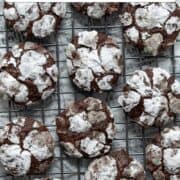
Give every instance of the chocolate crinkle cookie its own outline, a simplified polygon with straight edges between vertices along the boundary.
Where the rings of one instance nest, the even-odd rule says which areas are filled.
[[[4,16],[8,25],[18,32],[23,32],[25,36],[30,35],[32,35],[38,38],[43,38],[48,36],[53,32],[54,32],[57,26],[61,20],[65,15],[66,11],[66,4],[64,3],[59,3],[41,2],[37,3],[23,2],[16,2],[14,3],[5,1],[4,6]]]
[[[5,99],[9,98],[16,103],[22,105],[29,105],[38,101],[46,99],[55,89],[55,87],[58,75],[57,71],[57,67],[53,58],[49,52],[44,48],[40,45],[33,43],[29,42],[25,42],[14,46],[10,51],[5,54],[0,63],[0,94]]]
[[[113,115],[110,110],[108,106],[98,99],[90,97],[79,101],[72,104],[63,112],[57,117],[56,121],[57,129],[57,133],[60,139],[60,143],[64,148],[67,155],[79,158],[84,157],[91,158],[99,156],[108,153],[111,147],[112,141],[115,135],[115,128]]]
[[[118,79],[122,72],[123,64],[121,50],[113,40],[112,37],[108,36],[103,33],[99,33],[96,31],[82,31],[84,32],[79,32],[78,36],[73,38],[71,43],[68,46],[66,50],[67,62],[67,66],[70,77],[76,86],[80,89],[86,91],[97,91],[99,92],[107,90],[111,90],[116,83],[117,83]]]
[[[180,30],[180,5],[178,2],[162,3],[151,3],[145,2],[147,3],[125,3],[122,10],[122,14],[120,15],[120,19],[123,25],[125,37],[127,41],[135,45],[140,49],[142,49],[146,52],[155,56],[161,51],[166,49],[170,46],[174,44]]]
[[[73,7],[78,11],[89,16],[90,17],[95,19],[99,19],[103,17],[105,15],[109,15],[113,13],[113,12],[117,12],[119,8],[119,4],[117,3],[72,3]]]
[[[88,169],[85,174],[85,180],[132,180],[145,180],[145,172],[143,167],[141,163],[138,161],[129,156],[129,155],[124,149],[120,149],[120,150],[112,152],[109,155],[103,156],[100,158],[95,160],[89,165]]]
[[[180,178],[180,127],[176,126],[175,126],[171,128],[166,128],[159,134],[155,137],[152,143],[146,146],[146,161],[147,167],[151,172],[154,179],[155,180],[179,180]]]
[[[175,113],[180,113],[180,82],[170,75],[167,71],[160,68],[148,68],[144,70],[138,70],[133,73],[132,77],[128,80],[126,85],[124,86],[122,94],[119,97],[118,101],[120,105],[124,110],[132,119],[134,121],[144,127],[156,126],[160,127],[169,123],[173,121]]]
[[[0,130],[0,161],[8,173],[15,176],[20,176],[28,174],[32,174],[41,173],[45,171],[48,167],[53,159],[54,153],[54,144],[53,139],[50,133],[46,127],[40,122],[34,120],[30,118],[22,118],[24,117],[15,119],[4,127],[4,128]]]

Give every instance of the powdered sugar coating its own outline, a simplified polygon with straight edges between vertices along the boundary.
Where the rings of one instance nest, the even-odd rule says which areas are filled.
[[[176,179],[180,173],[180,128],[179,126],[175,126],[171,128],[165,128],[160,134],[156,136],[153,142],[155,142],[153,144],[149,144],[146,148],[146,160],[148,169],[152,172],[154,179],[167,177],[165,178],[168,179]]]
[[[122,72],[122,60],[121,51],[111,37],[109,37],[104,34],[99,33],[96,31],[83,31],[78,34],[78,36],[73,39],[66,49],[67,62],[67,66],[70,77],[78,88],[87,91],[103,91],[112,89],[112,88],[117,81],[119,76]]]
[[[180,29],[180,21],[179,12],[180,8],[177,2],[170,3],[164,2],[166,3],[124,3],[122,13],[120,16],[120,20],[124,27],[125,36],[128,42],[130,42],[146,52],[151,54],[155,56],[162,50],[163,50],[174,44],[175,41]]]
[[[87,116],[86,112],[83,111],[83,112],[77,114],[69,118],[70,125],[69,130],[73,132],[79,132],[77,133],[84,132],[85,132],[91,128],[91,124],[87,121]]]
[[[114,180],[116,177],[118,173],[117,164],[116,166],[116,161],[113,157],[107,156],[105,156],[101,158],[93,161],[89,166],[87,172],[85,174],[85,180],[93,180],[97,179],[110,180]]]
[[[154,126],[162,126],[169,123],[173,120],[174,116],[174,112],[179,112],[178,106],[180,103],[179,90],[178,91],[179,86],[179,82],[172,77],[168,72],[160,68],[148,68],[144,70],[139,70],[135,71],[131,78],[127,82],[123,90],[123,93],[119,96],[118,103],[123,107],[124,111],[128,113],[132,120],[145,127]],[[174,107],[174,104],[177,104],[177,106]]]
[[[18,2],[10,4],[5,1],[4,8],[4,16],[7,21],[7,23],[17,31],[22,32],[26,35],[34,35],[35,37],[42,38],[49,36],[51,33],[55,31],[55,29],[59,23],[60,20],[65,16],[66,10],[66,4],[64,3],[35,3],[26,2],[28,3],[22,2]]]
[[[49,52],[44,48],[39,45],[29,42],[25,42],[27,43],[22,43],[14,46],[11,51],[7,52],[3,58],[0,65],[0,92],[3,97],[7,99],[7,97],[11,99],[16,103],[24,105],[28,105],[34,103],[39,100],[47,98],[54,91],[57,80],[58,75],[57,74],[57,68],[53,59]]]
[[[57,130],[57,134],[59,135],[61,144],[64,148],[66,153],[70,156],[73,156],[78,158],[83,157],[93,158],[109,152],[111,145],[111,143],[114,138],[115,134],[115,130],[114,119],[110,110],[106,104],[95,98],[90,97],[79,101],[78,101],[69,106],[64,112],[62,112],[56,120]]]
[[[33,173],[39,173],[45,171],[49,165],[52,160],[54,152],[54,143],[52,137],[46,127],[42,123],[33,120],[29,118],[20,118],[13,120],[13,122],[6,125],[0,132],[1,136],[0,141],[0,160],[4,167],[7,172],[15,176],[20,176]],[[32,160],[33,157],[33,162]]]
[[[125,150],[121,149],[121,150],[110,153],[109,155],[103,156],[102,157],[91,162],[85,174],[85,180],[107,180],[126,179],[135,179],[133,180],[140,178],[138,179],[144,180],[145,178],[145,174],[143,166],[136,160],[134,160],[130,157],[129,156]]]
[[[87,14],[90,17],[96,19],[100,19],[106,14],[112,14],[114,12],[118,11],[118,3],[96,3],[98,2],[92,3],[86,3],[83,2],[79,3],[73,3],[73,5],[76,9],[77,10],[83,13],[83,14]]]

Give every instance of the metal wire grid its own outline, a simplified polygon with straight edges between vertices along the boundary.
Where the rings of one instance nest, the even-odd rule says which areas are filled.
[[[151,139],[155,132],[158,132],[159,130],[155,128],[146,129],[142,128],[130,121],[128,117],[123,113],[121,108],[115,103],[116,105],[111,102],[117,99],[116,93],[119,94],[123,85],[131,74],[132,73],[128,73],[128,68],[129,64],[127,63],[129,60],[137,62],[136,68],[142,69],[145,66],[152,66],[159,67],[159,58],[163,59],[168,58],[172,68],[171,73],[178,78],[180,75],[180,70],[178,71],[175,65],[176,62],[180,56],[176,55],[174,46],[170,49],[169,54],[165,55],[162,54],[157,57],[147,57],[137,51],[135,55],[129,57],[126,51],[129,47],[125,43],[123,35],[121,32],[122,27],[119,22],[117,25],[109,24],[110,17],[105,17],[99,22],[93,20],[88,18],[87,22],[81,28],[77,24],[76,18],[80,17],[84,18],[84,16],[77,15],[77,13],[70,9],[67,13],[67,18],[71,18],[71,25],[67,27],[60,26],[62,27],[52,36],[53,40],[40,41],[45,47],[53,49],[59,73],[61,74],[62,69],[67,68],[63,66],[65,62],[62,57],[62,53],[60,49],[68,44],[58,40],[61,35],[61,31],[71,31],[69,35],[69,39],[76,34],[76,31],[85,30],[90,30],[95,29],[99,31],[103,31],[109,34],[109,29],[114,29],[119,30],[119,36],[121,41],[117,43],[121,46],[124,63],[124,67],[123,76],[121,77],[119,82],[120,86],[108,93],[104,93],[100,95],[93,93],[80,93],[74,88],[72,92],[66,91],[62,91],[61,84],[61,80],[68,80],[68,76],[60,76],[57,83],[57,88],[49,102],[53,101],[57,105],[51,109],[47,101],[43,102],[37,106],[23,109],[9,102],[6,108],[0,110],[0,116],[6,114],[5,118],[11,120],[13,117],[18,116],[30,115],[46,124],[55,135],[55,124],[51,123],[47,124],[47,114],[50,114],[50,118],[54,120],[57,114],[64,110],[64,106],[62,106],[65,96],[68,97],[73,96],[75,101],[85,96],[93,96],[101,98],[109,104],[115,115],[117,130],[117,135],[113,143],[113,149],[124,147],[132,156],[141,161],[146,168],[144,153],[146,143]],[[55,155],[55,159],[49,171],[44,174],[33,176],[28,176],[19,178],[15,178],[9,175],[6,175],[4,171],[0,169],[0,180],[19,179],[27,180],[43,177],[61,178],[63,180],[82,180],[87,166],[91,160],[70,158],[64,155],[59,146],[57,138],[55,136],[57,149]],[[12,33],[6,26],[4,30],[0,29],[0,33],[5,33],[5,44],[0,49],[5,48],[7,52],[11,46],[9,40],[9,35]],[[16,41],[26,41],[21,35],[14,34]],[[180,119],[178,116],[174,123],[180,124]],[[135,151],[140,147],[141,151],[137,152]],[[4,17],[1,13],[0,18]],[[54,112],[52,116],[51,115],[52,110]],[[147,179],[151,179],[149,175]],[[132,131],[136,132],[133,135]],[[119,134],[125,134],[123,136]],[[170,68],[165,65],[168,69]]]

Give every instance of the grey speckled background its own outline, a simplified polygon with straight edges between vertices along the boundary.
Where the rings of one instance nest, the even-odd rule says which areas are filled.
[[[76,99],[80,99],[89,95],[100,98],[107,102],[112,109],[115,117],[117,133],[114,141],[113,142],[113,150],[122,147],[126,148],[133,157],[144,163],[144,147],[158,129],[154,128],[144,129],[132,122],[127,118],[117,103],[117,98],[121,91],[124,83],[127,80],[134,70],[148,66],[159,66],[174,74],[180,81],[180,38],[173,47],[157,57],[145,57],[144,55],[140,55],[136,49],[127,45],[123,42],[120,24],[117,14],[100,21],[96,21],[88,20],[88,18],[75,12],[68,6],[68,12],[56,34],[49,38],[42,41],[42,43],[51,51],[59,66],[60,73],[59,86],[54,94],[48,100],[37,105],[26,109],[23,109],[9,102],[0,101],[0,128],[4,126],[11,119],[18,116],[31,116],[38,120],[42,121],[46,124],[53,135],[56,143],[55,157],[51,167],[46,173],[41,175],[18,178],[14,178],[22,180],[33,179],[39,177],[55,177],[67,180],[83,180],[84,171],[85,171],[90,160],[82,159],[78,160],[70,158],[64,155],[59,148],[58,139],[55,132],[55,118],[59,112],[63,110],[68,104]],[[121,77],[118,84],[114,90],[108,93],[98,94],[84,94],[77,91],[73,88],[67,74],[64,49],[71,38],[73,33],[75,34],[80,31],[85,30],[89,30],[92,29],[96,29],[100,31],[106,31],[109,35],[113,35],[116,39],[120,47],[123,47],[125,60],[124,76]],[[0,59],[6,51],[8,45],[9,49],[15,43],[25,40],[21,36],[12,32],[6,33],[5,29],[4,19],[2,15],[2,10],[3,2],[0,0]],[[0,167],[0,180],[8,180],[13,179],[12,177],[6,175],[2,167]],[[176,119],[176,124],[180,124],[180,118],[178,115]],[[74,31],[72,31],[72,27],[74,27]],[[148,179],[152,178],[148,175]]]

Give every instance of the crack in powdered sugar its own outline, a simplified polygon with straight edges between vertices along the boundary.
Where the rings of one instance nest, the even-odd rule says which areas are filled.
[[[143,126],[147,127],[152,126],[162,126],[167,124],[173,121],[174,117],[174,113],[180,113],[180,97],[179,91],[180,83],[172,77],[170,75],[168,72],[160,68],[148,68],[144,70],[139,70],[135,71],[131,78],[127,82],[124,88],[123,92],[119,97],[118,101],[124,110],[124,111],[128,113],[132,120]]]
[[[16,176],[25,175],[31,172],[32,173],[43,172],[49,165],[53,157],[54,152],[54,143],[52,137],[49,132],[47,128],[39,122],[28,118],[20,118],[13,120],[13,122],[6,125],[0,132],[0,160],[7,172],[11,174]]]
[[[117,81],[122,71],[122,61],[121,50],[117,46],[112,40],[111,37],[107,37],[106,35],[102,35],[95,31],[85,31],[79,33],[77,39],[77,44],[73,42],[69,44],[66,50],[67,60],[67,66],[70,76],[75,84],[81,89],[88,91],[99,91],[110,90]],[[101,40],[101,36],[104,38],[104,40]]]

